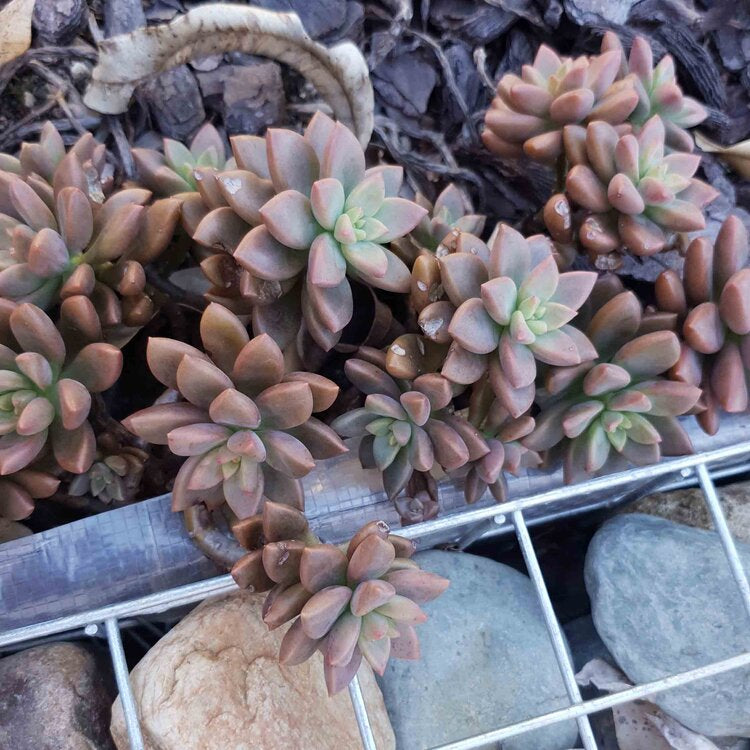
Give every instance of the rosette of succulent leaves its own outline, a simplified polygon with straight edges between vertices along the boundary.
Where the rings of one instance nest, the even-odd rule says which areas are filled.
[[[502,406],[516,419],[526,412],[533,404],[538,363],[558,366],[577,365],[594,357],[597,353],[586,336],[571,323],[593,287],[597,274],[584,271],[559,272],[550,240],[540,236],[527,239],[507,225],[499,225],[486,254],[478,241],[470,240],[466,244],[473,252],[454,252],[439,259],[440,283],[448,299],[431,303],[421,310],[419,321],[424,332],[452,342],[441,370],[441,374],[456,384],[470,385],[488,374],[490,384]]]
[[[544,385],[537,397],[542,411],[536,416],[534,430],[521,441],[527,448],[537,451],[551,451],[550,459],[560,454],[563,460],[565,480],[571,482],[593,475],[626,469],[631,464],[641,465],[655,463],[663,456],[680,455],[692,452],[691,440],[677,418],[696,408],[702,390],[694,385],[668,379],[667,374],[680,358],[680,341],[674,332],[666,330],[641,331],[649,327],[643,318],[641,304],[632,292],[621,292],[603,303],[590,320],[586,332],[598,353],[597,359],[573,367],[551,368],[545,376]]]
[[[490,452],[490,448],[480,433],[468,420],[452,411],[453,389],[451,383],[439,373],[426,373],[410,381],[393,378],[386,370],[386,357],[383,352],[360,348],[360,358],[346,360],[345,371],[348,379],[365,397],[363,407],[349,411],[334,420],[331,427],[346,438],[360,438],[359,457],[363,468],[377,468],[382,474],[384,487],[390,499],[395,499],[406,487],[414,472],[452,472]]]
[[[118,348],[103,342],[91,343],[70,354],[56,326],[43,310],[29,303],[16,304],[4,299],[0,301],[0,468],[0,511],[5,518],[24,519],[34,510],[34,499],[50,497],[60,485],[57,475],[64,471],[79,474],[87,472],[96,458],[96,438],[88,420],[93,394],[106,390],[115,383],[122,369],[122,353]]]
[[[750,403],[748,392],[748,375],[750,371],[750,270],[747,266],[749,253],[747,230],[738,217],[730,215],[723,224],[714,243],[704,237],[696,238],[687,249],[683,277],[673,270],[666,270],[656,279],[655,290],[657,310],[674,314],[682,340],[680,356],[669,372],[670,377],[703,389],[696,420],[707,433],[714,434],[718,431],[721,411],[732,413],[745,413]]]
[[[212,302],[201,315],[200,334],[205,352],[183,342],[167,338],[149,338],[146,360],[153,375],[167,388],[178,392],[182,399],[173,403],[160,403],[133,414],[123,421],[124,426],[143,440],[158,445],[168,445],[173,454],[188,457],[178,472],[172,492],[173,509],[179,511],[202,502],[212,509],[225,503],[240,520],[257,513],[265,498],[304,509],[304,498],[300,478],[310,472],[316,459],[326,459],[347,450],[334,431],[311,414],[327,409],[337,396],[338,386],[319,374],[287,370],[281,350],[267,333],[250,338],[245,325],[229,310]]]
[[[396,240],[392,244],[395,251],[411,268],[418,257],[424,254],[430,255],[435,254],[450,232],[465,232],[475,235],[480,235],[484,228],[486,216],[474,213],[470,200],[464,191],[450,183],[436,198],[434,204],[419,192],[415,197],[415,202],[426,209],[427,213],[407,236]]]
[[[155,304],[147,287],[144,266],[159,256],[171,240],[180,213],[179,203],[169,198],[148,205],[152,192],[141,188],[113,189],[112,177],[108,173],[104,147],[89,134],[83,136],[67,151],[57,130],[47,122],[37,144],[23,144],[18,159],[6,156],[0,165],[0,296],[11,301],[32,303],[47,311],[58,311],[61,328],[72,332],[67,343],[78,347],[102,339],[121,347],[154,316]]]
[[[198,186],[204,212],[191,235],[202,246],[231,253],[244,272],[231,280],[252,305],[253,331],[270,335],[284,351],[295,345],[302,355],[311,341],[324,352],[333,348],[354,312],[350,279],[387,291],[405,293],[409,287],[409,267],[387,246],[412,231],[428,210],[398,195],[404,172],[399,166],[378,166],[366,170],[364,152],[352,131],[318,112],[302,135],[283,129],[270,129],[264,139],[246,135],[231,139],[238,169],[215,173],[203,170]],[[222,269],[211,265],[211,279],[214,285],[222,273],[235,274],[225,263]],[[183,203],[183,211],[198,215],[193,205]]]
[[[523,156],[547,163],[556,162],[561,192],[552,197],[543,214],[550,234],[560,245],[570,245],[576,239],[600,268],[614,268],[622,261],[617,254],[650,255],[682,243],[682,235],[705,228],[702,208],[717,196],[715,190],[694,177],[701,158],[692,155],[693,140],[687,129],[701,123],[708,115],[701,103],[684,95],[676,79],[673,59],[666,54],[655,67],[652,47],[644,37],[635,37],[628,57],[615,34],[608,32],[603,37],[601,55],[562,58],[546,45],[541,46],[532,65],[524,65],[520,76],[508,72],[497,85],[497,95],[487,113],[483,141],[502,158]]]
[[[234,533],[249,552],[235,564],[231,573],[240,587],[268,593],[263,608],[263,620],[271,630],[292,622],[281,643],[279,661],[287,665],[301,664],[319,650],[323,657],[325,679],[329,695],[335,695],[352,681],[364,658],[378,674],[383,674],[389,658],[419,659],[419,643],[415,627],[428,618],[419,605],[438,597],[447,587],[449,580],[423,570],[411,558],[414,551],[413,542],[389,533],[388,525],[381,522],[371,522],[359,530],[348,543],[341,545],[321,544],[310,530],[304,515],[295,509],[267,501],[262,513],[235,524]]]
[[[187,146],[173,139],[163,138],[162,153],[154,149],[139,147],[131,150],[138,172],[139,181],[159,196],[164,197],[198,192],[201,170],[218,170],[233,169],[236,165],[233,158],[227,158],[224,140],[215,127],[209,123],[205,123],[198,131]]]

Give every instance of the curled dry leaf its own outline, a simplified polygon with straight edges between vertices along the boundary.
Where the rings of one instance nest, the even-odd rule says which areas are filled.
[[[169,23],[143,28],[104,40],[100,45],[100,59],[84,98],[86,105],[100,112],[115,114],[125,111],[134,89],[144,79],[192,59],[229,51],[239,51],[262,56],[282,62],[297,70],[311,82],[331,107],[336,117],[354,131],[363,146],[369,141],[373,126],[373,92],[366,62],[357,47],[352,42],[343,42],[329,48],[311,40],[297,15],[229,4],[208,4],[193,9]]]
[[[700,133],[696,131],[695,138],[696,143],[701,150],[708,153],[715,153],[743,178],[750,179],[750,138],[727,147],[710,140]]]
[[[613,708],[615,731],[619,750],[718,750],[717,746],[707,738],[690,730],[662,711],[655,704],[642,700],[622,704]],[[576,677],[577,682],[582,686],[592,685],[598,689],[609,693],[618,692],[632,687],[625,674],[601,659],[593,659],[586,664]]]

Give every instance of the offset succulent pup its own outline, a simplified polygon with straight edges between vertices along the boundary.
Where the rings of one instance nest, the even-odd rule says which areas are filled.
[[[124,503],[133,501],[139,488],[148,456],[148,453],[136,447],[120,445],[111,434],[105,433],[97,439],[97,453],[93,464],[86,472],[75,476],[70,481],[67,488],[68,494],[74,496],[90,495],[106,504]]]
[[[234,165],[232,159],[227,159],[223,140],[213,124],[205,123],[197,132],[187,147],[178,141],[168,138],[163,139],[163,154],[153,149],[139,148],[131,149],[138,170],[140,181],[158,196],[165,197],[198,191],[198,181],[195,176],[195,170],[205,168],[218,170],[231,169]]]
[[[592,475],[625,469],[629,464],[644,465],[658,462],[662,455],[681,455],[692,451],[692,444],[677,417],[685,414],[695,407],[701,394],[700,388],[663,377],[677,362],[680,356],[680,342],[672,331],[657,331],[637,336],[642,320],[642,310],[637,298],[630,291],[617,295],[603,305],[593,317],[587,329],[587,334],[599,353],[597,360],[574,367],[552,369],[547,377],[546,394],[540,394],[541,413],[537,416],[534,431],[521,440],[528,449],[539,451],[555,449],[563,453],[565,480],[571,482]]]
[[[363,658],[382,676],[389,658],[419,659],[418,638],[414,627],[428,618],[419,605],[437,598],[447,587],[450,581],[423,570],[410,558],[415,548],[410,541],[390,534],[388,526],[381,522],[371,522],[358,531],[346,545],[318,544],[302,514],[275,503],[266,503],[262,514],[244,522],[236,530],[237,535],[252,551],[235,565],[232,574],[240,586],[262,591],[270,590],[263,608],[263,620],[271,630],[293,620],[282,641],[279,657],[282,664],[293,665],[302,663],[319,650],[324,658],[324,672],[329,695],[334,695],[348,685],[357,673]]]
[[[378,468],[382,473],[384,486],[389,498],[394,499],[406,486],[413,472],[429,472],[436,468],[448,473],[488,453],[490,449],[479,433],[468,421],[448,411],[453,395],[451,384],[438,373],[423,374],[412,381],[397,381],[385,371],[385,355],[370,353],[372,361],[361,359],[349,359],[345,366],[346,375],[355,387],[366,396],[363,408],[351,410],[333,421],[332,427],[344,437],[362,437],[359,450],[360,460],[364,468]]]
[[[506,471],[517,476],[523,468],[535,467],[541,464],[541,458],[538,452],[528,449],[522,440],[534,430],[536,420],[527,413],[513,419],[508,411],[496,398],[487,380],[483,379],[474,385],[472,389],[468,418],[484,437],[490,449],[489,453],[459,470],[454,475],[464,477],[464,495],[467,503],[473,503],[480,499],[488,488],[496,501],[504,503],[507,499],[507,488]]]
[[[701,410],[697,415],[698,422],[707,433],[715,434],[719,427],[721,410],[731,413],[744,413],[750,405],[748,393],[748,375],[750,368],[750,268],[746,268],[749,255],[747,231],[738,216],[730,215],[724,223],[713,245],[707,238],[696,238],[689,246],[686,254],[683,279],[673,270],[664,271],[657,280],[655,287],[658,310],[676,314],[680,322],[683,341],[679,359],[670,371],[670,377],[702,388]]]
[[[185,343],[167,338],[150,338],[146,357],[152,373],[164,386],[179,392],[185,401],[155,405],[135,413],[122,422],[126,428],[148,442],[167,445],[174,454],[188,457],[178,473],[173,490],[173,510],[181,510],[204,501],[210,508],[225,502],[241,520],[257,513],[265,497],[301,508],[305,507],[300,479],[312,469],[315,461],[347,451],[335,432],[311,414],[327,409],[337,397],[338,387],[325,377],[308,372],[287,372],[281,350],[267,334],[250,339],[245,326],[228,310],[213,302],[204,311],[199,330],[207,354]]]
[[[434,205],[422,195],[418,193],[414,201],[428,212],[419,223],[406,237],[396,240],[392,244],[402,259],[411,267],[416,259],[423,253],[435,253],[447,235],[453,231],[470,233],[476,235],[481,234],[484,227],[486,216],[473,213],[472,205],[467,195],[455,185],[449,184],[436,198]]]

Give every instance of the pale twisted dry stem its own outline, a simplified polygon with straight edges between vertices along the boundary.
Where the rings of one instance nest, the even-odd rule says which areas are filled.
[[[328,48],[310,39],[296,14],[275,12],[257,8],[230,4],[208,4],[196,8],[166,24],[160,24],[103,40],[99,45],[100,58],[84,97],[85,105],[103,113],[116,114],[125,111],[135,87],[145,79],[196,58],[229,51],[238,51],[263,56],[289,65],[310,81],[331,107],[336,118],[352,129],[364,147],[368,142],[373,128],[373,91],[366,62],[357,47],[349,41]]]

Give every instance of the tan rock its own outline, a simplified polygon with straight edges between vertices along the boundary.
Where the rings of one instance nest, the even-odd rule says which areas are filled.
[[[713,529],[713,524],[705,501],[699,488],[685,489],[651,494],[624,508],[623,513],[642,513],[660,517],[695,528]],[[718,488],[719,498],[731,532],[736,540],[750,543],[750,483],[742,482]]]
[[[278,664],[277,653],[286,627],[269,632],[260,617],[263,596],[242,592],[203,603],[159,641],[134,669],[131,678],[147,750],[358,750],[362,743],[347,690],[332,698],[327,697],[320,654],[299,666],[287,667]],[[363,665],[359,673],[378,750],[393,750],[396,744],[381,695],[370,669]],[[129,750],[120,699],[113,705],[112,734],[119,750]]]

